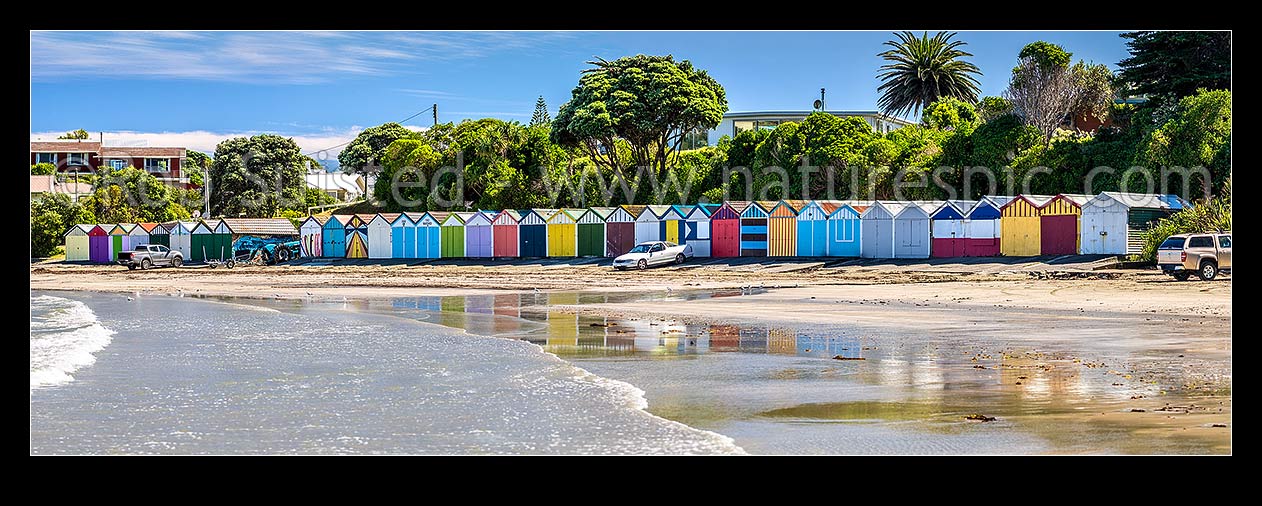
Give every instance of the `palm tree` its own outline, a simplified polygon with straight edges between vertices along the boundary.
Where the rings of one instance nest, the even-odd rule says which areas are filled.
[[[884,113],[894,116],[902,116],[909,112],[916,113],[940,97],[950,96],[975,104],[979,91],[979,82],[972,74],[981,74],[977,66],[960,58],[973,55],[957,48],[967,44],[961,41],[951,41],[956,33],[939,32],[930,39],[926,32],[918,39],[910,30],[896,34],[900,41],[887,41],[883,43],[893,48],[877,55],[890,62],[882,66],[877,77],[884,82],[877,88],[882,94],[878,104]]]

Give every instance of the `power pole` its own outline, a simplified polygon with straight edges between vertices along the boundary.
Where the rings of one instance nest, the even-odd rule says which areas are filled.
[[[437,104],[435,103],[432,108],[433,118],[433,124],[436,128],[438,120],[437,108]]]

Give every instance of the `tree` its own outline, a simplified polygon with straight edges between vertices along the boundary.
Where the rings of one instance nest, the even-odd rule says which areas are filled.
[[[1010,101],[1002,97],[988,96],[981,99],[976,106],[976,111],[981,122],[988,122],[1002,116],[1008,115],[1013,113],[1013,106]]]
[[[1213,181],[1213,190],[1223,188],[1231,174],[1230,144],[1232,119],[1231,110],[1231,92],[1226,90],[1200,90],[1197,94],[1181,99],[1173,117],[1144,137],[1135,156],[1134,164],[1148,169],[1150,174],[1159,177],[1158,171],[1163,168],[1189,168],[1204,167],[1210,170]],[[1200,188],[1200,181],[1195,181],[1191,188]]]
[[[1081,60],[1070,69],[1076,91],[1076,97],[1069,113],[1075,118],[1091,117],[1101,120],[1107,119],[1112,107],[1115,95],[1113,86],[1114,76],[1107,66],[1102,64],[1087,64]]]
[[[79,129],[74,131],[66,133],[56,138],[58,139],[77,140],[84,140],[89,138],[90,134],[86,130],[82,129]]]
[[[1172,102],[1195,93],[1199,88],[1231,90],[1231,32],[1155,31],[1141,31],[1121,34],[1126,40],[1131,56],[1119,62],[1119,80],[1131,84],[1134,94],[1148,94],[1153,105],[1163,102]]]
[[[1020,62],[1014,69],[1005,97],[1012,103],[1015,111],[1027,125],[1033,126],[1042,134],[1045,142],[1050,140],[1054,131],[1059,127],[1078,100],[1077,87],[1073,76],[1068,67],[1068,58],[1070,54],[1056,46],[1041,41],[1027,45],[1021,52]]]
[[[73,201],[66,194],[42,193],[31,201],[31,257],[47,257],[53,255],[62,243],[64,234],[72,225],[79,224],[96,223],[98,220],[88,207]]]
[[[54,175],[57,171],[56,166],[50,163],[39,163],[31,166],[31,175]]]
[[[928,127],[946,131],[963,131],[970,132],[975,128],[979,121],[976,109],[973,105],[953,97],[944,97],[934,102],[925,108],[921,123]]]
[[[225,216],[272,217],[282,208],[305,210],[304,198],[306,185],[303,176],[306,159],[297,144],[291,139],[269,134],[261,134],[249,138],[241,137],[225,140],[218,145],[209,171],[211,180],[211,214]]]
[[[380,164],[381,157],[386,147],[396,140],[408,137],[413,132],[397,123],[391,122],[363,130],[339,153],[338,158],[340,169],[347,173],[354,173],[362,171],[365,167],[371,164]]]
[[[537,100],[534,112],[529,125],[530,127],[545,126],[550,124],[551,120],[546,103],[541,94]]]
[[[176,189],[161,183],[157,178],[145,171],[130,167],[115,171],[108,167],[99,167],[97,181],[92,195],[83,202],[91,208],[94,214],[109,223],[162,222],[188,217],[189,213],[181,201],[184,196]]]
[[[967,43],[951,40],[957,33],[938,32],[933,38],[929,38],[926,31],[919,39],[910,30],[896,34],[900,41],[888,41],[883,43],[893,48],[877,55],[889,62],[881,67],[878,77],[883,83],[877,88],[881,95],[878,104],[884,113],[894,116],[902,116],[910,112],[916,114],[924,107],[943,96],[955,97],[969,103],[976,103],[980,84],[973,74],[982,74],[977,66],[960,58],[973,56],[959,48]]]
[[[718,125],[728,108],[723,87],[703,70],[696,69],[689,60],[677,61],[671,56],[648,56],[643,54],[610,61],[600,59],[589,63],[595,67],[584,70],[570,100],[562,105],[552,123],[551,140],[563,146],[581,148],[593,162],[626,176],[617,141],[624,140],[628,145],[633,163],[659,175],[665,172],[687,134],[700,129],[712,129]]]
[[[186,172],[192,185],[200,187],[204,185],[204,176],[211,163],[211,157],[203,152],[192,150],[188,150],[184,163],[181,168],[182,172]]]

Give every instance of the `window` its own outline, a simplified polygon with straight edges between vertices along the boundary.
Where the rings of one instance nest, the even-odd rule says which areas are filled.
[[[753,130],[755,127],[755,122],[751,121],[733,121],[733,136],[743,131]]]
[[[708,139],[709,131],[703,128],[701,128],[685,134],[680,144],[680,150],[687,150],[700,148],[708,145]]]
[[[156,246],[158,252],[163,253],[165,253],[169,251],[167,247],[165,246],[160,245]]]
[[[1208,236],[1198,236],[1190,238],[1188,245],[1189,248],[1214,248],[1212,238]]]
[[[653,252],[657,252],[662,251],[666,248],[661,244],[656,244],[651,247],[650,251]]]
[[[169,159],[163,158],[145,158],[145,170],[148,172],[167,172],[168,170]]]
[[[36,153],[36,163],[42,163],[57,164],[57,157],[56,153]]]
[[[1231,248],[1231,236],[1219,236],[1219,248]]]
[[[843,220],[827,220],[829,224],[833,229],[834,235],[834,242],[854,242],[856,239],[855,234],[856,220],[841,219]]]
[[[1186,238],[1169,238],[1159,245],[1158,249],[1175,250],[1182,249],[1185,243]]]
[[[74,166],[88,166],[88,153],[69,153],[67,157],[67,165]]]
[[[108,165],[114,170],[123,170],[127,165],[126,161],[121,159],[110,159]]]

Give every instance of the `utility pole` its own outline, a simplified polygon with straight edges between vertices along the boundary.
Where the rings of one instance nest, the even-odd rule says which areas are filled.
[[[822,112],[826,110],[825,95],[825,88],[822,87],[820,91],[821,91],[821,96],[820,100],[821,106],[820,108]]]
[[[432,108],[433,118],[433,124],[436,128],[438,120],[437,108],[437,104],[435,103]]]
[[[207,170],[203,170],[203,178],[204,186],[203,190],[205,198],[205,210],[202,217],[210,218],[210,202],[211,180],[208,168]]]

